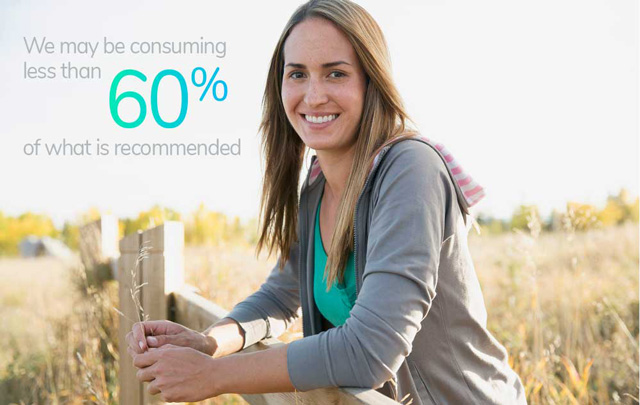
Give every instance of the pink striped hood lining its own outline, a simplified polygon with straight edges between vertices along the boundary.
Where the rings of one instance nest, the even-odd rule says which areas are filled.
[[[423,136],[415,136],[435,148],[439,153],[443,159],[452,176],[463,195],[468,207],[471,207],[478,203],[485,195],[484,189],[468,174],[464,171],[461,165],[457,162],[453,156],[443,144],[435,142]],[[309,180],[309,184],[313,184],[321,172],[321,168],[317,159],[315,159],[312,166]],[[390,148],[393,143],[408,138],[402,137],[394,139],[383,146],[374,158],[371,169],[375,166],[382,153]]]

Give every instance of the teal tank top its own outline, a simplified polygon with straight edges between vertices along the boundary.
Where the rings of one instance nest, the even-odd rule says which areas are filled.
[[[317,209],[315,230],[314,257],[314,297],[316,305],[323,316],[335,326],[343,325],[349,317],[350,310],[355,306],[356,294],[355,262],[353,252],[350,253],[344,275],[344,282],[340,283],[336,280],[329,291],[326,291],[327,287],[326,280],[323,280],[325,267],[327,262],[327,255],[323,245],[320,230],[320,210],[322,199],[322,195]]]

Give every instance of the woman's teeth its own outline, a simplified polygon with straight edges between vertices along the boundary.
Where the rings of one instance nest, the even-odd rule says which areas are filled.
[[[323,123],[334,120],[338,117],[338,114],[331,114],[333,115],[321,116],[315,116],[305,115],[306,122],[307,121],[313,123]]]

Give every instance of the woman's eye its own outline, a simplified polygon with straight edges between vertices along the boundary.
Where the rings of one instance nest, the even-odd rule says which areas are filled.
[[[331,72],[330,76],[334,78],[339,78],[347,76],[342,72],[338,71],[333,71],[335,72]]]
[[[293,72],[289,74],[289,77],[293,79],[298,79],[303,77],[303,76],[302,72]]]

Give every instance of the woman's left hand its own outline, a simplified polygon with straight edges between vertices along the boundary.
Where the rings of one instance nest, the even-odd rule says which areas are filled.
[[[209,356],[192,348],[176,346],[170,344],[157,348],[151,348],[145,352],[134,356],[133,364],[138,368],[137,377],[141,382],[149,382],[147,389],[150,394],[160,394],[162,400],[166,402],[196,402],[219,395],[216,390],[214,366],[216,361]]]

